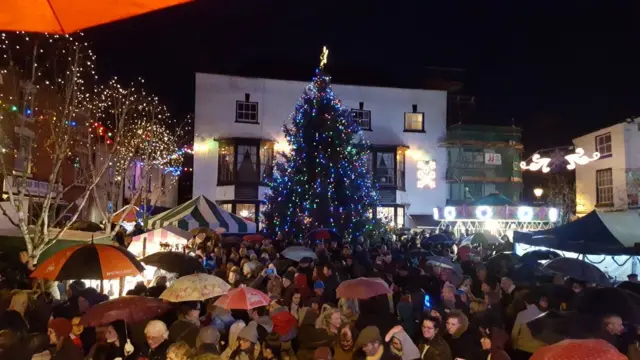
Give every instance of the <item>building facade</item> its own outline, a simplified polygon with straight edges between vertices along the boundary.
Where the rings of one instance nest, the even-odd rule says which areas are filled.
[[[229,211],[254,221],[259,221],[260,202],[264,197],[266,181],[271,174],[275,151],[288,148],[282,130],[307,83],[303,82],[196,73],[195,140],[193,186],[193,196],[203,195],[215,201]],[[399,228],[409,226],[408,215],[432,215],[432,209],[445,201],[446,195],[444,180],[446,161],[446,151],[438,147],[438,139],[445,134],[447,95],[445,91],[371,87],[333,84],[333,90],[345,106],[352,109],[353,115],[360,123],[364,137],[373,146],[369,165],[381,195],[381,203],[376,212],[377,216],[390,218]]]
[[[447,155],[446,181],[448,185],[447,204],[456,205],[472,202],[484,196],[495,193],[499,193],[515,202],[519,202],[523,187],[521,170],[519,166],[523,149],[521,141],[521,129],[516,127],[506,127],[477,125],[457,124],[449,127],[445,136],[439,145],[446,149]]]
[[[596,160],[576,167],[576,214],[581,217],[594,209],[606,211],[621,210],[638,207],[638,196],[640,192],[640,117],[584,135],[573,140],[575,148],[582,148],[587,156],[596,152],[601,156]]]

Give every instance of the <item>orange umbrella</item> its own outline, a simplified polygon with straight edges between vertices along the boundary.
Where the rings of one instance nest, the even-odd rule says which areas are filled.
[[[144,270],[144,266],[137,260],[133,254],[123,248],[109,245],[95,244],[72,246],[56,253],[38,266],[31,275],[31,277],[57,281],[81,279],[95,279],[99,280],[108,279],[114,279],[127,276],[137,276]]]
[[[599,339],[588,339],[584,340],[565,340],[555,344],[538,349],[531,358],[531,360],[571,360],[575,359],[586,360],[600,360],[604,359],[611,360],[625,360],[628,358],[619,352],[616,348],[606,341]]]
[[[3,0],[0,15],[0,30],[64,34],[72,33],[87,28],[135,16],[168,7],[188,2],[194,0],[87,0],[83,1],[73,0]]]

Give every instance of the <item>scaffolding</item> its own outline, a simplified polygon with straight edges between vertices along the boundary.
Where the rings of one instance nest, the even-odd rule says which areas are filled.
[[[458,237],[464,236],[480,232],[487,232],[500,237],[506,235],[512,240],[514,231],[535,231],[548,229],[554,227],[556,224],[549,221],[531,221],[513,220],[493,219],[489,220],[469,219],[458,219],[450,221],[442,220],[439,225],[438,231],[450,230]]]

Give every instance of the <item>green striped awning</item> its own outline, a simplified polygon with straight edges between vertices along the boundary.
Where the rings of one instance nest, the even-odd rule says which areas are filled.
[[[156,229],[161,228],[167,225],[173,225],[183,230],[189,231],[195,229],[204,227],[212,229],[223,228],[230,233],[256,233],[257,227],[255,223],[243,219],[224,210],[213,202],[201,195],[177,207],[157,215],[148,220],[148,226],[152,229]]]

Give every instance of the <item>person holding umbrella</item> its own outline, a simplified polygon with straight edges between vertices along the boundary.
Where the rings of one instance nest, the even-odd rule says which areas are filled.
[[[200,326],[200,303],[196,301],[188,301],[180,304],[180,307],[178,319],[169,327],[169,340],[172,342],[184,341],[190,346],[195,348]]]

